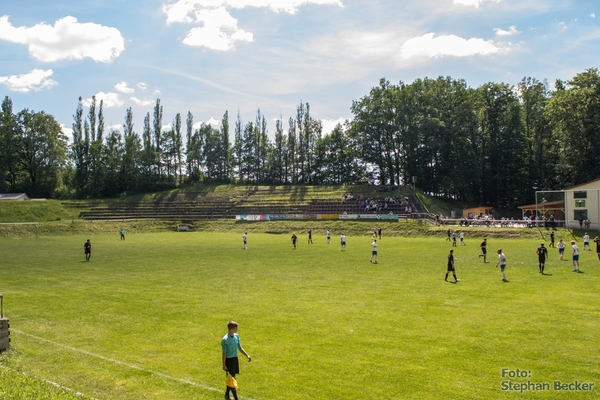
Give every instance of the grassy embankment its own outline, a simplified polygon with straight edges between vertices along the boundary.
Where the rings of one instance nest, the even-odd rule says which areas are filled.
[[[177,199],[190,201],[223,197],[235,200],[244,198],[258,192],[261,200],[289,202],[307,202],[313,199],[339,199],[354,188],[343,186],[317,187],[299,186],[263,186],[205,185],[189,187],[178,190],[104,200],[64,202],[56,201],[1,202],[0,207],[0,223],[29,222],[39,222],[39,234],[43,236],[48,235],[89,235],[105,233],[117,233],[122,227],[129,234],[148,232],[160,232],[175,231],[179,221],[144,220],[122,221],[86,221],[79,218],[79,212],[88,209],[91,204],[108,204],[121,202],[138,203],[142,204],[157,201],[169,202]],[[409,221],[391,222],[327,221],[237,222],[233,220],[209,220],[194,222],[190,224],[194,230],[208,232],[246,231],[279,234],[302,233],[311,229],[319,231],[329,229],[333,232],[343,232],[349,235],[369,235],[374,225],[381,224],[385,236],[432,236],[445,235],[446,227],[436,227],[429,224]],[[528,229],[508,229],[469,227],[464,228],[468,235],[499,237],[543,237],[546,232]],[[452,210],[460,214],[460,205],[420,195],[430,212],[449,215]],[[35,227],[15,225],[0,225],[0,236],[30,236],[36,233]],[[364,192],[367,196],[382,197],[392,193],[379,193],[375,187],[361,187],[356,189]]]

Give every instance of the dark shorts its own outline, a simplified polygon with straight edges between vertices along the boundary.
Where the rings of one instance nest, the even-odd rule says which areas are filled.
[[[455,270],[453,266],[449,265],[447,267],[447,271],[452,272],[456,271]]]
[[[482,254],[486,254],[487,250],[484,246],[482,249],[481,247],[482,253]]]
[[[545,263],[545,258],[543,257],[539,257],[538,259],[539,263]]]
[[[579,255],[573,255],[572,258],[573,261],[578,261],[579,259]]]
[[[565,249],[563,248],[559,248],[559,253],[562,254],[564,253]]]
[[[233,357],[231,358],[226,358],[225,363],[230,375],[234,376],[240,373],[238,357]]]

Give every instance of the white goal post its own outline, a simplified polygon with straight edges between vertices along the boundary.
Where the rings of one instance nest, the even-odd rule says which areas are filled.
[[[17,223],[0,223],[0,236],[30,236],[32,235],[38,238],[40,233],[39,222],[21,222]],[[15,229],[11,229],[12,226]]]

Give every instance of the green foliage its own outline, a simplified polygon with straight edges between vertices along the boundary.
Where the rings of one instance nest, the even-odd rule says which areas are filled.
[[[181,113],[176,113],[172,130],[162,131],[163,107],[157,98],[152,117],[147,112],[140,136],[134,131],[132,110],[127,110],[123,132],[114,131],[104,136],[103,102],[97,106],[94,95],[85,119],[81,97],[74,115],[72,144],[68,153],[71,163],[65,163],[66,141],[52,116],[25,110],[15,114],[9,97],[4,98],[0,118],[0,191],[27,191],[30,196],[62,198],[75,194],[80,199],[113,197],[118,195],[172,189],[185,183],[234,182],[252,184],[356,184],[374,178],[386,185],[410,185],[414,176],[423,192],[437,197],[510,208],[530,201],[536,190],[555,190],[597,179],[600,175],[600,145],[596,139],[600,121],[600,76],[596,68],[591,68],[564,82],[558,80],[552,93],[547,84],[532,78],[524,78],[514,86],[504,83],[488,83],[470,89],[465,81],[446,77],[417,79],[412,84],[392,84],[384,78],[365,96],[352,102],[353,120],[323,136],[321,121],[312,117],[309,103],[300,102],[285,131],[282,117],[276,120],[273,141],[267,129],[267,118],[258,109],[255,121],[243,123],[238,113],[231,144],[229,118],[226,110],[218,128],[205,124],[194,130],[192,113],[188,112],[186,122],[186,140],[184,145]]]
[[[508,208],[513,208],[528,201],[530,197],[524,196],[523,185],[527,167],[526,152],[523,146],[525,140],[521,118],[519,102],[511,87],[505,84],[498,84],[488,83],[478,89],[476,105],[480,128],[480,145],[479,150],[480,172],[482,173],[481,192],[478,200],[482,203]]]
[[[597,68],[592,68],[575,76],[565,87],[563,83],[548,102],[548,117],[554,131],[555,138],[560,144],[558,151],[557,172],[560,184],[569,186],[594,180],[600,176],[600,167],[597,161],[600,155],[600,144],[598,140],[598,129],[600,125],[600,75]]]
[[[0,116],[0,177],[2,181],[0,188],[12,192],[26,191],[30,197],[52,197],[56,188],[62,184],[61,173],[66,161],[67,141],[54,117],[43,112],[36,112],[26,109],[14,114],[12,108],[12,103],[7,96],[3,101]]]

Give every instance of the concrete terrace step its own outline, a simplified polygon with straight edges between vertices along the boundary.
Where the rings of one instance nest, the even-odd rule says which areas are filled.
[[[239,214],[357,214],[369,212],[355,200],[341,202],[343,195],[352,192],[356,198],[362,194],[366,197],[371,197],[381,201],[386,197],[405,197],[403,188],[387,188],[370,186],[358,187],[298,186],[232,186],[224,188],[217,188],[214,193],[210,190],[194,192],[179,192],[159,194],[153,197],[138,201],[105,201],[97,200],[64,202],[65,206],[81,209],[80,216],[85,219],[151,219],[196,220],[212,218],[231,218]],[[403,214],[400,206],[388,205],[388,208],[381,209],[379,213],[394,213]]]

